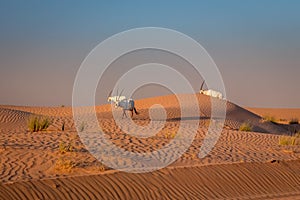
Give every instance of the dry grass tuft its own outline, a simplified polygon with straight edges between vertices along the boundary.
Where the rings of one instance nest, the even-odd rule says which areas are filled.
[[[267,116],[263,116],[262,121],[265,122],[277,123],[277,122],[274,116],[273,116],[265,115]]]
[[[249,122],[244,122],[244,124],[243,122],[239,128],[239,131],[243,131],[250,132],[252,131],[252,127]]]
[[[55,166],[55,170],[62,172],[71,172],[74,167],[75,167],[75,163],[72,161],[68,159],[62,158],[60,158],[56,161]]]
[[[292,146],[296,145],[300,145],[300,137],[298,136],[283,136],[279,137],[279,145]]]
[[[299,122],[298,118],[292,118],[289,122],[289,124],[299,124]]]
[[[164,135],[165,139],[171,139],[175,138],[176,134],[176,132],[171,132],[173,133],[168,133]]]
[[[36,132],[45,130],[49,127],[50,123],[50,122],[49,118],[45,117],[31,116],[28,121],[28,130],[32,132]]]
[[[71,142],[69,143],[64,142],[60,142],[59,147],[59,152],[62,154],[69,152],[72,152],[74,149],[74,147],[72,143]]]
[[[86,123],[84,122],[83,121],[79,127],[79,131],[82,132],[84,131],[86,127]]]

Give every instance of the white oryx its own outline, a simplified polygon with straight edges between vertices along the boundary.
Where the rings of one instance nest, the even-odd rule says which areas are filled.
[[[117,90],[117,96],[110,96],[112,92],[112,90],[110,93],[108,98],[108,102],[110,102],[114,103],[116,108],[119,107],[121,107],[123,109],[123,113],[122,117],[124,117],[124,114],[127,117],[126,111],[131,111],[131,116],[132,118],[133,114],[134,111],[137,116],[139,114],[136,109],[134,104],[134,100],[130,98],[131,99],[127,99],[125,96],[121,96],[123,90],[122,90],[119,96]]]
[[[203,90],[203,88],[205,81],[203,81],[200,89],[200,94],[202,94],[217,98],[222,99],[223,99],[223,96],[221,92],[209,89],[210,90]]]

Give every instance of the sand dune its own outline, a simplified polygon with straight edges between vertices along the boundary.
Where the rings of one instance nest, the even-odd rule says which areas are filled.
[[[237,130],[242,122],[247,122],[251,123],[254,127],[254,131],[260,132],[273,133],[281,133],[286,131],[280,127],[268,122],[261,123],[261,117],[253,113],[230,102],[225,102],[227,107],[226,112],[226,120],[225,127]],[[166,109],[167,113],[167,119],[172,120],[180,119],[180,111],[178,101],[175,95],[168,95],[168,96],[156,97],[139,100],[136,100],[136,106],[141,115],[136,119],[149,120],[149,115],[148,110],[152,105],[157,104],[162,105]],[[22,111],[28,114],[32,114],[43,115],[48,116],[54,120],[58,120],[57,122],[53,123],[58,129],[57,125],[63,120],[69,122],[67,123],[72,125],[72,108],[68,107],[37,107],[15,106],[0,106],[1,110]],[[200,111],[199,116],[203,118],[210,118],[211,112],[211,99],[207,96],[199,94],[197,96],[199,101]],[[110,105],[106,105],[102,106],[97,106],[96,110],[100,119],[107,118],[111,119],[112,118]],[[10,114],[6,113],[13,119],[17,119],[23,114]],[[222,100],[216,100],[216,105],[225,103]],[[6,116],[6,114],[0,114],[0,116]],[[199,117],[197,116],[191,116],[194,117]]]
[[[299,146],[282,146],[278,144],[280,136],[289,132],[285,127],[269,122],[262,122],[261,117],[232,103],[221,100],[216,100],[216,106],[226,104],[226,117],[225,126],[217,143],[212,151],[203,160],[197,157],[209,124],[211,112],[211,99],[203,95],[197,95],[201,113],[181,120],[188,122],[200,120],[200,124],[192,144],[184,154],[167,168],[152,173],[142,174],[128,174],[115,171],[104,166],[88,152],[78,136],[73,120],[71,107],[37,107],[15,106],[0,106],[0,170],[1,194],[3,199],[9,199],[9,195],[13,195],[12,199],[19,198],[30,199],[59,198],[63,199],[102,198],[106,199],[119,198],[169,199],[189,197],[196,199],[200,197],[207,198],[231,198],[236,197],[275,198],[299,196],[299,166],[300,150]],[[136,106],[140,114],[133,117],[134,123],[141,126],[135,127],[132,131],[139,132],[152,121],[149,116],[149,108],[155,104],[161,104],[165,109],[167,118],[161,129],[154,128],[150,130],[157,134],[148,138],[135,137],[125,133],[113,120],[110,105],[97,106],[96,111],[99,123],[109,140],[124,150],[132,152],[150,152],[160,149],[170,142],[172,135],[178,131],[181,116],[178,100],[173,95],[136,100]],[[27,122],[31,115],[47,116],[52,122],[51,126],[45,131],[34,133],[27,131]],[[62,171],[57,169],[57,163],[62,160],[72,162],[72,170]],[[253,132],[244,132],[238,131],[239,127],[244,122],[249,122],[253,127]],[[59,149],[62,143],[72,145],[74,151],[61,154]],[[159,156],[163,159],[174,156],[171,152],[164,152]],[[90,108],[82,108],[81,112],[89,117]],[[153,108],[154,116],[161,117],[160,110]],[[187,124],[184,132],[189,135],[191,130]],[[125,119],[120,121],[125,125],[129,125],[129,120]],[[96,145],[101,145],[101,141],[92,140]],[[272,160],[280,160],[280,163],[268,163]],[[62,131],[62,123],[65,123],[65,131]],[[193,109],[193,105],[187,105],[189,109]],[[152,123],[160,123],[159,119]],[[129,166],[134,163],[124,163]],[[140,168],[147,167],[141,164]],[[188,94],[184,98],[190,98]],[[25,192],[30,188],[30,192]],[[106,171],[102,172],[104,167]]]
[[[225,103],[226,105],[226,118],[225,127],[231,129],[238,130],[240,125],[244,122],[249,122],[253,126],[253,130],[258,132],[275,133],[282,133],[286,131],[281,127],[271,123],[266,122],[261,124],[261,117],[249,111],[230,102],[226,102],[222,100],[214,99],[216,106],[221,105]],[[168,116],[169,119],[175,119],[180,117],[180,113],[178,109],[179,105],[175,95],[170,95],[169,96],[157,97],[150,98],[136,101],[137,107],[145,110],[145,114],[147,115],[147,110],[151,105],[156,104],[161,104],[165,108],[167,108]],[[200,110],[200,116],[203,118],[210,118],[211,114],[211,98],[205,95],[197,94]]]
[[[57,178],[53,179],[19,182],[0,186],[0,195],[2,199],[102,199],[233,199],[284,199],[299,199],[300,191],[300,174],[299,161],[288,161],[290,162],[232,164],[228,165],[218,165],[202,167],[196,167],[165,169],[151,173],[141,174],[130,174],[119,172],[109,174],[85,176],[66,178]]]
[[[30,115],[31,113],[23,111],[10,109],[0,107],[0,129],[3,130],[7,130],[16,129],[14,130],[23,129],[25,126],[26,128],[26,121]]]
[[[266,116],[274,117],[276,121],[283,122],[287,122],[293,118],[296,118],[300,120],[300,109],[292,108],[248,108],[246,109],[258,115],[263,117]]]

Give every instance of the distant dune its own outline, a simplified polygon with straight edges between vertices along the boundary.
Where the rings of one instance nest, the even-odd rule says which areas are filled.
[[[299,121],[300,119],[300,108],[291,108],[293,109],[285,108],[248,108],[246,109],[254,113],[255,113],[260,116],[268,116],[272,117],[272,116],[277,120],[282,122],[292,120],[290,119],[297,118]]]
[[[181,120],[200,120],[200,124],[193,142],[187,151],[177,160],[166,168],[155,172],[140,174],[129,174],[113,170],[99,162],[88,152],[78,136],[73,120],[71,107],[37,107],[15,106],[0,106],[0,199],[146,199],[161,199],[188,198],[197,199],[210,198],[219,199],[228,198],[253,199],[278,198],[300,198],[300,160],[300,145],[279,145],[279,140],[283,134],[289,134],[288,126],[261,120],[263,115],[269,114],[278,118],[288,119],[300,116],[299,109],[290,110],[276,109],[245,109],[228,101],[220,100],[214,100],[217,107],[226,104],[226,119],[224,128],[218,141],[212,151],[203,160],[197,157],[210,122],[211,110],[211,99],[207,96],[198,94],[197,97],[200,108],[200,113]],[[153,129],[155,136],[148,138],[139,138],[128,135],[117,126],[112,116],[110,105],[97,106],[96,111],[99,124],[110,140],[116,145],[125,150],[133,152],[151,152],[162,148],[170,141],[179,128],[181,114],[178,101],[174,95],[169,95],[144,99],[136,101],[136,108],[140,114],[133,117],[134,122],[141,126],[132,131],[138,132],[150,122],[149,108],[155,104],[161,104],[166,110],[167,118],[163,128],[157,132]],[[27,123],[31,115],[48,117],[52,123],[45,131],[34,133],[28,131]],[[251,132],[239,131],[239,128],[245,121],[253,127]],[[72,145],[72,152],[62,152],[62,145]],[[166,155],[171,156],[172,152],[162,152],[161,159],[167,159]],[[161,117],[159,109],[153,108],[154,116]],[[72,163],[67,170],[62,170],[68,163]],[[193,109],[193,104],[187,105],[187,109]],[[95,144],[101,145],[101,141],[94,140]],[[82,108],[82,112],[88,112],[88,108]],[[187,128],[183,130],[188,134],[191,131]],[[125,164],[129,166],[136,164],[129,162]],[[122,123],[128,123],[125,118]],[[192,96],[184,95],[187,99]]]

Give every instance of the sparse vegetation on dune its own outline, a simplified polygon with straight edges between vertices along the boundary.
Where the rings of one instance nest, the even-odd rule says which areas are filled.
[[[55,170],[63,172],[71,172],[74,167],[75,167],[75,163],[72,161],[68,159],[64,158],[60,158],[56,161],[55,166]]]
[[[78,165],[71,159],[73,158],[75,154],[71,154],[69,155],[60,155],[58,160],[55,163],[54,169],[57,171],[63,172],[67,172],[67,173],[71,172],[74,167]],[[73,152],[75,149],[73,144],[73,140],[70,142],[61,141],[59,144],[59,146],[58,150],[60,154],[64,154],[68,152]]]
[[[286,122],[287,120],[288,119],[280,118],[279,121],[282,122]]]
[[[74,149],[74,148],[71,142],[69,143],[64,142],[60,142],[59,147],[59,152],[63,154],[68,152],[72,152]]]
[[[300,145],[300,139],[298,137],[294,136],[281,136],[279,139],[279,145]]]
[[[86,127],[86,123],[84,122],[83,121],[79,127],[79,131],[82,132],[84,131]]]
[[[252,127],[250,123],[248,122],[244,122],[244,124],[243,122],[239,128],[239,131],[244,131],[248,132],[252,131]]]
[[[277,122],[274,116],[272,116],[266,115],[262,117],[262,121],[264,122],[268,122],[277,123]]]
[[[297,118],[292,118],[289,122],[289,124],[299,124],[299,119]]]
[[[172,133],[168,133],[164,135],[165,139],[171,139],[175,138],[176,134],[176,132],[170,132]]]
[[[49,127],[50,123],[50,119],[47,117],[41,117],[35,116],[31,116],[28,121],[28,130],[32,132],[36,132],[40,131],[45,130]]]

